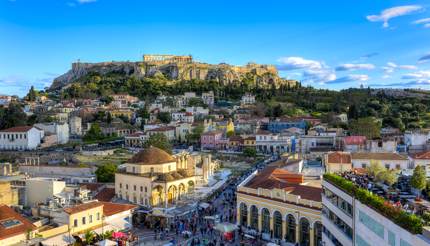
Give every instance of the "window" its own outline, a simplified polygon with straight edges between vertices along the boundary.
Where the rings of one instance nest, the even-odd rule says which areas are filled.
[[[147,187],[145,185],[145,192],[147,192]]]
[[[136,191],[136,185],[133,185],[133,190]]]
[[[85,225],[86,223],[86,217],[82,217],[82,224]]]
[[[92,223],[93,221],[93,216],[91,214],[89,217],[89,223]]]
[[[396,169],[400,170],[401,168],[400,164],[396,164]]]
[[[78,220],[76,218],[74,221],[74,227],[77,227],[78,225]]]
[[[376,221],[372,218],[363,212],[361,211],[359,211],[359,221],[364,225],[370,230],[380,237],[380,238],[384,239],[384,226]]]
[[[171,169],[171,166],[169,164],[168,166],[168,170],[170,173]]]
[[[154,172],[154,168],[152,166],[150,169],[151,174],[152,173]]]
[[[100,214],[99,211],[96,215],[97,220],[100,220]]]
[[[395,246],[396,244],[395,239],[395,235],[392,231],[388,230],[388,239],[390,246]]]
[[[143,192],[143,186],[140,186],[140,191]]]
[[[366,168],[367,166],[367,164],[363,163],[362,164],[362,168]]]
[[[119,184],[120,189],[122,189],[122,183]]]
[[[128,191],[128,184],[126,184],[126,188]]]
[[[385,164],[385,168],[388,169],[390,169],[390,164]]]

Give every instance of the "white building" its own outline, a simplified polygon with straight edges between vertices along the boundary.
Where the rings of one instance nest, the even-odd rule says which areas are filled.
[[[362,203],[356,198],[332,183],[325,178],[322,183],[323,188],[322,201],[323,206],[322,211],[322,216],[323,232],[322,237],[323,245],[330,246],[340,245],[347,246],[357,245],[358,246],[371,246],[375,245],[382,246],[419,246],[430,245],[429,237],[423,236],[427,233],[421,234],[413,234],[396,224],[391,220],[375,210]]]
[[[291,152],[294,148],[293,146],[295,142],[293,136],[279,134],[275,134],[268,131],[258,131],[255,136],[256,140],[255,145],[258,152],[267,154],[268,153],[275,154],[273,153],[281,154],[285,152]]]
[[[43,131],[32,126],[17,126],[19,127],[14,127],[6,129],[0,131],[0,150],[34,150],[39,146],[44,135]]]
[[[66,186],[66,183],[63,181],[59,181],[55,179],[51,178],[43,178],[40,177],[36,178],[32,178],[25,181],[26,185],[25,186],[25,191],[26,205],[32,207],[36,206],[41,203],[46,203],[48,199],[52,199],[56,195],[62,193]]]
[[[371,163],[376,163],[381,166],[391,170],[394,169],[402,170],[410,168],[409,161],[407,157],[396,153],[366,153],[360,152],[351,154],[352,168],[364,168],[369,167]]]
[[[56,143],[57,144],[65,144],[69,142],[69,125],[66,123],[57,123],[54,122],[50,123],[38,123],[34,125],[36,127],[44,131],[44,135],[55,135]]]
[[[367,140],[367,150],[370,152],[396,152],[397,150],[397,143],[394,139],[384,140],[380,139],[378,140]]]
[[[421,131],[406,131],[404,135],[404,140],[407,147],[410,151],[421,151],[425,150],[426,146],[430,144],[430,131],[423,131],[419,130]]]
[[[241,105],[245,105],[254,104],[256,102],[255,97],[256,96],[249,93],[246,93],[246,94],[242,96],[241,101]]]
[[[203,103],[209,106],[210,107],[214,105],[214,95],[213,91],[208,91],[210,92],[206,92],[202,93],[202,97]]]
[[[77,116],[72,116],[69,121],[70,129],[70,134],[73,135],[81,136],[82,134],[82,120],[81,118]]]
[[[411,164],[411,168],[415,168],[417,166],[422,166],[425,168],[427,175],[427,177],[430,177],[430,151],[425,151],[427,152],[424,152],[412,154],[409,157]]]

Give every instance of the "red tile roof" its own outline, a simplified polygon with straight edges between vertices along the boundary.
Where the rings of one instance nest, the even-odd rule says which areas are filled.
[[[427,160],[430,159],[430,151],[425,151],[427,152],[416,153],[411,155],[412,158],[415,159]]]
[[[36,229],[36,226],[35,226],[28,220],[15,211],[11,208],[5,205],[0,205],[0,222],[1,222],[9,220],[16,220],[20,222],[20,224],[7,228],[5,227],[0,223],[0,239],[3,239],[7,238],[21,234],[27,233],[28,230],[32,230]]]
[[[361,145],[365,144],[365,143],[367,139],[365,136],[346,136],[348,137],[344,137],[344,141],[345,145]]]
[[[335,152],[329,152],[327,155],[327,163],[345,164],[351,164],[351,154],[347,152],[341,152],[337,151]]]
[[[6,129],[0,130],[0,132],[26,132],[33,128],[33,126],[18,126],[14,127]]]
[[[115,189],[113,188],[105,188],[98,192],[97,194],[94,198],[98,200],[99,201],[105,202],[109,202],[114,198],[115,194]]]
[[[138,206],[135,205],[127,204],[114,203],[106,202],[101,202],[103,205],[103,213],[105,216],[109,216],[120,213],[125,211],[134,209]]]
[[[73,214],[77,213],[90,209],[96,208],[104,205],[103,204],[103,203],[97,201],[93,201],[93,202],[86,203],[78,205],[72,207],[64,208],[64,211],[69,214]]]
[[[294,195],[300,196],[301,198],[321,202],[321,193],[322,189],[320,188],[310,186],[302,185],[304,178],[303,174],[292,173],[288,171],[281,169],[274,166],[269,166],[259,173],[244,186],[254,189],[262,188],[265,189],[275,189],[273,188],[283,189]]]

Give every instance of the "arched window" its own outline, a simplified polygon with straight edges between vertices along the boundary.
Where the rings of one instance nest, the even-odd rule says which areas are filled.
[[[281,239],[282,239],[282,216],[280,212],[279,211],[275,211],[274,214],[273,224],[274,234],[273,232],[274,238]]]
[[[305,218],[301,218],[300,221],[300,245],[303,246],[309,246],[310,244],[310,235],[309,231],[310,227],[309,221]]]
[[[240,225],[245,226],[247,226],[247,219],[248,215],[247,206],[245,203],[241,203],[240,206]]]
[[[266,233],[270,233],[270,213],[268,209],[267,208],[263,208],[262,211],[262,221],[261,226],[262,224],[261,232]]]
[[[314,241],[316,246],[322,246],[322,226],[321,222],[317,221],[316,223],[315,221],[314,228]]]
[[[258,210],[256,206],[254,205],[252,205],[251,208],[250,217],[251,215],[251,222],[250,227],[253,229],[258,230]]]
[[[288,242],[295,243],[296,239],[296,221],[293,215],[289,214],[287,217],[287,222],[286,237],[286,241]]]

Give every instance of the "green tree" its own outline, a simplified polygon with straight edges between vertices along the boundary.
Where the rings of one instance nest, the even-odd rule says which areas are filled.
[[[104,137],[104,136],[98,123],[93,123],[90,129],[83,138],[86,141],[102,140]]]
[[[249,147],[247,147],[243,149],[243,155],[247,157],[255,157],[257,156],[257,152],[255,148]]]
[[[110,112],[108,112],[106,118],[106,122],[110,124],[112,121],[112,116]]]
[[[34,90],[34,86],[31,86],[31,87],[26,97],[27,100],[32,102],[36,101],[37,93],[35,89]]]
[[[23,126],[27,124],[27,117],[25,113],[23,112],[22,108],[18,103],[14,102],[13,102],[9,104],[8,108],[0,108],[0,130],[12,127],[19,126]]]
[[[426,175],[425,168],[419,165],[414,169],[410,182],[412,187],[416,189],[421,193],[421,192],[426,186]]]
[[[95,173],[97,177],[97,181],[99,182],[108,183],[113,183],[115,180],[115,174],[117,170],[117,165],[116,165],[112,163],[108,163],[98,167]]]
[[[144,144],[144,148],[147,148],[151,146],[159,148],[167,152],[168,153],[172,153],[172,146],[171,144],[165,135],[161,133],[156,133],[148,138],[148,139]]]
[[[391,186],[397,182],[397,171],[393,170],[385,170],[381,172],[380,172],[377,177],[378,180],[384,182],[388,185]]]
[[[283,110],[281,105],[279,104],[277,105],[273,108],[273,117],[279,117],[283,115]]]
[[[159,113],[158,113],[157,117],[162,123],[166,123],[166,124],[171,122],[171,114],[168,112],[161,112]]]
[[[352,120],[349,127],[350,132],[354,135],[360,135],[365,136],[369,139],[374,139],[380,137],[380,130],[381,128],[379,123],[374,120],[376,119],[369,117],[365,117],[367,118],[360,118],[356,120]]]
[[[200,141],[201,134],[202,134],[204,130],[204,126],[201,124],[199,125],[198,125],[191,130],[191,133],[187,134],[186,138],[188,143],[195,143]]]
[[[371,161],[370,165],[366,168],[367,172],[372,176],[376,178],[378,178],[379,174],[386,170],[383,168],[380,162],[381,161]]]

